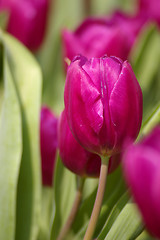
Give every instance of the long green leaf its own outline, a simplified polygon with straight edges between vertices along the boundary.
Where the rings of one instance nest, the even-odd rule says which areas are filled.
[[[9,68],[8,61],[6,57],[6,52],[3,52],[4,60],[4,97],[3,101],[0,122],[0,182],[0,227],[1,225],[0,234],[0,239],[13,240],[15,236],[16,210],[16,203],[17,185],[22,152],[21,119],[20,107],[13,79]]]
[[[59,157],[58,157],[55,171],[54,186],[55,207],[55,213],[52,227],[51,232],[51,240],[55,240],[57,237],[60,230],[64,224],[68,216],[71,209],[71,207],[73,203],[76,191],[76,176],[64,167]]]
[[[140,215],[137,209],[136,204],[132,203],[127,203],[119,215],[108,233],[105,239],[106,240],[133,240],[138,236],[139,236],[141,232],[142,232],[144,227],[143,226]]]
[[[24,47],[16,40],[7,34],[3,34],[2,39],[4,45],[6,49],[6,56],[12,78],[15,84],[21,110],[22,124],[23,149],[21,165],[19,179],[18,181],[17,198],[16,231],[16,240],[32,240],[36,239],[39,230],[41,195],[40,159],[39,148],[39,117],[41,97],[41,72],[39,67],[37,63],[32,56],[25,47]]]
[[[160,38],[160,34],[158,30],[155,26],[149,26],[145,28],[145,29],[141,34],[131,53],[132,65],[138,80],[141,86],[143,94],[143,123],[147,120],[150,115],[150,113],[155,105],[157,105],[160,100],[160,93],[159,95],[160,89],[160,50],[159,46]]]
[[[160,124],[160,104],[158,104],[158,106],[156,108],[151,114],[149,118],[144,124],[142,128],[142,135],[145,135],[149,133],[156,125]]]
[[[49,240],[50,236],[50,230],[52,223],[52,219],[54,211],[55,205],[54,207],[54,202],[53,189],[51,187],[43,186],[42,191],[42,208],[41,223],[40,229],[39,233],[38,238],[37,240]]]

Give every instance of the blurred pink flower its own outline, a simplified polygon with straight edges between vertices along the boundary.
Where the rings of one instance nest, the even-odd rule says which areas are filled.
[[[56,152],[58,144],[58,139],[57,132],[58,120],[53,114],[47,107],[42,107],[41,112],[40,131],[40,140],[41,152],[42,172],[42,181],[43,185],[45,185],[52,186],[54,169],[56,154]]]
[[[132,46],[134,43],[137,36],[145,21],[142,16],[136,16],[132,17],[121,12],[117,12],[110,18],[100,18],[94,17],[86,19],[74,32],[64,29],[62,33],[63,51],[63,55],[73,61],[74,56],[80,54],[85,56],[88,58],[97,57],[101,57],[106,54],[109,56],[116,56],[124,60],[127,59]]]
[[[49,4],[49,0],[1,0],[0,5],[0,10],[7,10],[9,13],[9,20],[7,26],[7,31],[19,40],[31,50],[37,50],[40,46],[41,45],[44,38],[46,27],[48,10]]]
[[[141,15],[145,15],[148,19],[149,20],[157,22],[160,28],[160,1],[158,0],[139,0],[139,12]]]
[[[160,238],[160,125],[152,131],[149,136],[145,137],[140,143],[134,145],[130,145],[127,149],[124,155],[123,160],[123,164],[124,174],[131,191],[136,202],[137,203],[145,223],[148,229],[155,237]]]

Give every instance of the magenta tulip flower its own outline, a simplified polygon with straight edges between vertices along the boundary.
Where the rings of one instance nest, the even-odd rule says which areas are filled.
[[[153,1],[147,0],[139,0],[139,13],[142,15],[146,15],[146,17],[150,20],[157,22],[160,28],[160,1],[158,0],[151,0]]]
[[[143,218],[147,228],[154,236],[160,239],[160,126],[154,129],[151,134],[139,143],[135,145],[130,145],[124,155],[123,164],[124,174],[131,191],[136,202],[137,203]]]
[[[147,22],[147,18],[145,15],[141,14],[139,14],[132,16],[129,15],[119,11],[116,11],[112,16],[111,20],[110,20],[112,24],[116,24],[117,25],[123,30],[120,31],[124,31],[126,33],[128,44],[129,42],[129,50],[131,49],[134,44],[137,37],[139,33],[143,28]]]
[[[19,0],[21,1],[15,0],[1,0],[0,5],[0,10],[7,10],[9,13],[9,20],[7,26],[7,31],[19,40],[31,50],[37,50],[40,46],[41,45],[44,38],[46,26],[48,10],[49,0]]]
[[[127,61],[123,61],[118,58],[114,57],[91,58],[90,60],[82,56],[76,56],[68,68],[65,88],[64,97],[67,117],[69,126],[75,137],[81,145],[89,151],[96,153],[102,156],[111,155],[120,151],[126,138],[129,138],[135,140],[139,132],[142,119],[142,93],[133,71],[130,65]]]
[[[60,156],[64,165],[70,170],[74,173],[83,177],[99,177],[101,164],[101,160],[99,156],[96,154],[89,152],[82,147],[76,140],[73,135],[68,125],[68,124],[65,111],[63,111],[61,115],[59,120],[58,135],[58,141]],[[116,155],[112,157],[111,156],[109,163],[109,167],[108,172],[111,173],[116,169],[120,162],[120,155]]]
[[[74,32],[65,29],[62,34],[63,50],[63,55],[73,61],[74,56],[80,54],[85,56],[88,58],[96,57],[100,57],[106,54],[109,56],[115,56],[119,57],[124,60],[128,59],[128,55],[133,44],[139,31],[143,25],[144,21],[142,17],[130,17],[121,13],[115,13],[110,19],[104,18],[97,18],[95,17],[86,19]]]
[[[40,131],[40,142],[41,152],[42,172],[42,181],[43,185],[45,185],[52,186],[53,178],[54,166],[55,164],[56,152],[58,144],[57,128],[58,124],[58,120],[53,114],[47,107],[42,107],[41,112]]]

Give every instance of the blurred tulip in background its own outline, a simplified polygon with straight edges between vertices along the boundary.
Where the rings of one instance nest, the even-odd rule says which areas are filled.
[[[58,125],[58,120],[53,114],[47,107],[42,107],[41,112],[40,131],[40,138],[41,154],[42,174],[42,181],[43,185],[53,186],[52,185],[53,179],[53,175],[55,162],[57,146],[58,146],[57,127]]]
[[[0,11],[5,10],[8,12],[9,16],[8,15],[7,30],[8,32],[19,40],[31,50],[34,51],[38,49],[41,45],[44,39],[47,22],[47,18],[49,5],[49,0],[20,0],[22,1],[14,0],[1,0],[0,3]]]
[[[82,22],[82,23],[74,32],[64,29],[62,33],[63,51],[63,55],[73,61],[74,56],[80,54],[85,56],[88,58],[97,57],[101,57],[106,54],[109,56],[115,56],[120,58],[126,60],[134,43],[139,32],[143,26],[145,22],[145,18],[142,16],[132,16],[125,14],[121,12],[116,12],[110,17],[102,17],[104,18],[92,17],[88,18]]]
[[[159,26],[160,28],[160,1],[158,0],[151,0],[153,1],[147,0],[139,0],[139,12],[141,15],[145,15],[147,18],[147,19],[157,23]]]
[[[130,145],[127,150],[124,156],[123,162],[124,174],[130,189],[143,217],[145,223],[148,229],[155,237],[160,238],[160,178],[160,127],[156,127],[150,134],[150,135],[146,137],[139,143],[135,145]]]

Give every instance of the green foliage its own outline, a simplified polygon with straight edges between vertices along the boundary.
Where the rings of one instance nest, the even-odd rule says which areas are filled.
[[[8,21],[8,16],[9,18],[8,13],[8,12],[4,10],[2,11],[1,9],[0,16],[0,28],[5,29]]]
[[[54,182],[54,191],[55,203],[55,207],[54,218],[51,233],[51,239],[56,239],[61,228],[64,224],[68,216],[71,209],[71,207],[73,203],[76,191],[76,176],[64,167],[58,155],[57,160]]]
[[[155,107],[160,101],[160,93],[159,95],[160,87],[160,50],[159,46],[160,38],[160,33],[156,26],[148,25],[147,25],[140,35],[130,55],[131,57],[133,68],[137,77],[138,80],[141,86],[143,94],[143,109],[144,107],[143,116],[143,122],[144,122],[150,117],[153,107]]]
[[[153,112],[153,113],[150,114],[150,116],[144,124],[144,128],[142,125],[142,135],[145,135],[149,133],[156,125],[160,124],[160,104],[158,104],[158,106],[156,108]]]
[[[1,239],[11,240],[15,238],[17,239],[35,239],[38,233],[40,213],[41,189],[40,164],[39,145],[39,118],[41,90],[41,72],[37,63],[28,51],[14,39],[8,35],[1,32],[0,40],[3,47],[3,64],[4,68],[3,75],[5,83],[4,88],[4,99],[2,104],[1,121],[1,132],[0,136],[1,142],[1,152],[0,156],[1,166],[1,183],[0,195],[4,198],[0,198],[1,204],[3,207],[0,217],[1,226],[4,226],[0,232],[2,234]]]
[[[21,118],[20,108],[17,93],[16,95],[16,90],[11,73],[6,55],[6,48],[3,52],[4,56],[4,87],[5,91],[0,120],[0,181],[0,204],[1,208],[0,215],[0,223],[1,227],[0,234],[0,239],[4,239],[9,240],[14,239],[15,232],[16,214],[16,198],[18,178],[21,159],[22,151],[22,140],[21,131],[22,127]]]
[[[126,203],[127,205],[128,199],[128,192],[124,193],[120,199],[114,206],[104,226],[98,237],[100,239],[98,240],[104,239],[110,230],[114,222],[115,221],[122,210],[124,207]]]
[[[106,240],[119,240],[123,239],[126,240],[128,239],[133,240],[142,232],[143,228],[143,226],[141,222],[141,218],[139,215],[139,213],[135,204],[131,203],[127,203],[115,221],[113,225],[107,235],[105,239]]]

